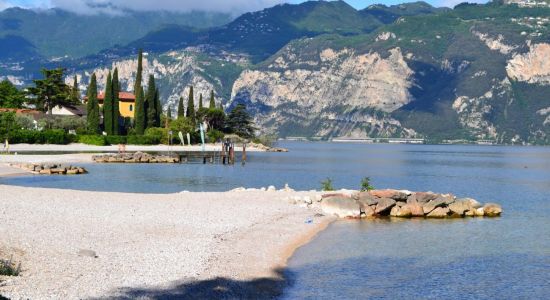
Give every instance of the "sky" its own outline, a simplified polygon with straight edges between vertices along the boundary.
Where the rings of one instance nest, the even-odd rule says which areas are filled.
[[[177,10],[181,11],[198,10],[239,13],[260,10],[264,8],[273,6],[280,3],[299,3],[305,0],[153,0],[155,1],[147,0],[0,0],[0,10],[13,6],[18,6],[28,8],[46,8],[57,7],[76,12],[88,14],[98,12],[116,13],[119,9],[154,10]],[[400,4],[398,3],[417,1],[415,0],[344,0],[357,9],[363,9],[369,5],[379,3],[389,5]],[[424,0],[437,7],[442,6],[452,7],[457,4],[467,0]],[[469,2],[483,2],[486,0],[469,0]]]

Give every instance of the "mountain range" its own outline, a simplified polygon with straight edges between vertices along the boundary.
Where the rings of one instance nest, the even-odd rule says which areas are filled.
[[[54,10],[55,19],[67,19],[66,27],[70,35],[54,29],[47,42],[39,32],[27,33],[33,26],[28,19],[0,12],[0,38],[11,42],[0,44],[0,75],[20,85],[28,84],[41,67],[66,66],[69,75],[77,74],[83,91],[92,72],[97,73],[99,83],[104,82],[108,69],[118,66],[123,87],[131,88],[136,67],[135,53],[141,48],[146,52],[143,70],[158,77],[165,108],[174,106],[180,96],[186,97],[189,84],[205,95],[214,89],[217,101],[229,108],[238,103],[245,103],[264,132],[280,136],[335,137],[421,137],[435,141],[459,139],[474,140],[487,139],[502,143],[527,144],[550,144],[550,6],[544,1],[532,2],[514,0],[514,3],[492,2],[484,5],[463,3],[453,8],[435,8],[422,1],[392,6],[373,5],[359,11],[342,1],[311,1],[296,5],[285,4],[236,17],[195,12],[192,16],[173,13],[134,13],[108,17],[113,25],[129,18],[141,25],[111,33],[102,26],[88,25],[103,20],[98,16],[88,16],[87,23],[79,23],[71,13]],[[35,13],[33,20],[46,29],[50,12],[33,12],[10,8],[22,16]],[[125,38],[114,38],[108,33],[120,35]]]

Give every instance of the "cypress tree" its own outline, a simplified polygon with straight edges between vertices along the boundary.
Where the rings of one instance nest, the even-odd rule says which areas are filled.
[[[195,126],[196,123],[195,116],[194,99],[193,86],[191,86],[190,89],[187,107],[186,114],[186,118],[187,116],[190,120],[192,125]]]
[[[100,133],[99,122],[100,122],[99,111],[99,106],[97,98],[97,82],[95,73],[93,73],[88,87],[87,94],[88,101],[87,104],[87,126],[90,133],[96,134]]]
[[[113,101],[113,135],[119,135],[120,133],[120,114],[119,101],[120,83],[118,77],[118,68],[115,68],[112,79]]]
[[[177,113],[177,118],[179,119],[185,117],[185,111],[183,103],[183,97],[180,97],[179,99]]]
[[[104,127],[104,131],[109,135],[113,135],[113,90],[111,72],[109,71],[108,75],[104,94],[103,113]]]
[[[168,106],[167,113],[167,117],[170,121],[172,119],[171,106]]]
[[[147,113],[146,122],[146,127],[148,128],[155,127],[156,123],[157,114],[156,111],[156,98],[155,100],[156,93],[156,89],[154,77],[155,76],[151,75],[149,77],[146,98],[146,115]]]
[[[199,110],[202,110],[203,108],[203,98],[202,93],[200,93],[199,102]]]
[[[138,135],[143,135],[146,127],[145,102],[144,98],[145,98],[143,87],[140,86],[140,90],[138,92],[136,96],[135,111],[135,130]]]
[[[212,89],[210,96],[209,108],[215,108],[215,103],[214,92]]]
[[[140,49],[138,55],[138,65],[137,69],[136,78],[134,85],[134,94],[137,96],[141,89],[142,75],[143,68],[142,65],[143,53],[142,49]]]
[[[78,84],[77,76],[75,74],[74,78],[73,85],[71,92],[71,102],[75,104],[80,103],[80,95],[79,91]]]
[[[160,127],[161,123],[162,107],[159,94],[159,90],[160,89],[156,88],[155,97],[155,104],[156,116],[155,120],[157,128],[158,127]]]

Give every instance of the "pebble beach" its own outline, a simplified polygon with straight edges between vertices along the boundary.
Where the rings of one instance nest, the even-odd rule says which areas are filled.
[[[22,276],[1,278],[0,294],[11,299],[57,299],[158,297],[162,295],[186,295],[186,289],[200,287],[204,296],[241,295],[277,295],[285,284],[280,271],[294,250],[324,228],[332,218],[314,216],[314,211],[291,205],[280,199],[304,193],[279,191],[267,192],[188,193],[153,195],[92,192],[17,187],[0,185],[0,217],[0,256],[11,256],[22,265]],[[209,286],[217,282],[228,287]],[[256,286],[254,282],[268,282]]]

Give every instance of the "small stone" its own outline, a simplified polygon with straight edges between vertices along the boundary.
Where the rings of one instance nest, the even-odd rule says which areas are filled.
[[[397,217],[410,217],[412,216],[412,212],[411,211],[407,205],[400,207],[396,205],[396,206],[393,207],[390,212],[390,216]]]
[[[275,186],[271,185],[267,188],[268,189],[266,190],[271,192],[272,191],[276,191],[276,190]]]
[[[78,251],[78,256],[85,257],[97,258],[98,257],[95,251],[91,250],[82,249]]]
[[[484,208],[482,207],[475,209],[475,216],[483,216],[485,215]]]

